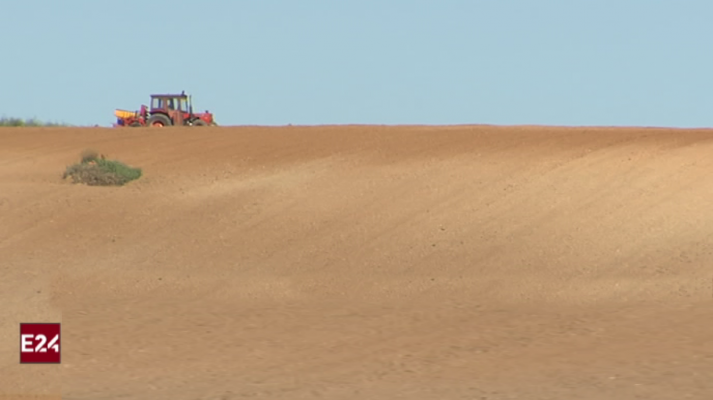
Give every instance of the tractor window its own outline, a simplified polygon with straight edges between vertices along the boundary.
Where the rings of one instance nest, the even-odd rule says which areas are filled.
[[[154,109],[160,109],[164,108],[164,99],[160,98],[154,98],[151,106]]]
[[[187,99],[183,98],[181,98],[180,101],[180,107],[179,105],[180,110],[184,112],[188,112],[188,108]]]

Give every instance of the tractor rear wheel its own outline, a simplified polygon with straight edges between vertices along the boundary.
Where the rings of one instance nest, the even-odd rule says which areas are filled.
[[[150,127],[163,127],[167,126],[172,125],[171,121],[166,115],[160,114],[154,114],[149,118],[147,122]]]

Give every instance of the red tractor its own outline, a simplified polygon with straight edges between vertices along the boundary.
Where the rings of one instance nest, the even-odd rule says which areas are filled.
[[[149,126],[153,127],[176,126],[213,126],[217,125],[211,113],[207,110],[203,113],[194,113],[190,95],[185,95],[185,91],[180,94],[155,94],[151,95],[151,106],[142,105],[139,111],[129,111],[117,109],[114,113],[118,120],[114,127],[136,127]]]

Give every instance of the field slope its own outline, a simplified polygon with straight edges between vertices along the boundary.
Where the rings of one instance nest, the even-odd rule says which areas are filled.
[[[713,130],[459,126],[447,127],[326,126],[157,129],[8,128],[0,130],[0,342],[0,393],[12,398],[115,399],[439,399],[656,400],[713,398],[713,178]],[[87,147],[143,169],[144,177],[123,187],[85,187],[62,181],[61,174]],[[62,321],[62,365],[18,365],[18,322]]]

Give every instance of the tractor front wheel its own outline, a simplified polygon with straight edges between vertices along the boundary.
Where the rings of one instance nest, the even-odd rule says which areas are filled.
[[[204,120],[200,119],[197,119],[192,122],[192,126],[206,126],[208,125]]]
[[[150,117],[147,122],[150,127],[163,127],[171,125],[171,121],[166,115],[160,114],[155,114]]]

